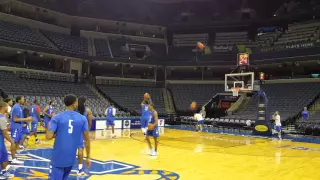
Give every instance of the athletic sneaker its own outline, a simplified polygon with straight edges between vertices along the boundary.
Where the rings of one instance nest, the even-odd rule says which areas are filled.
[[[8,178],[2,175],[0,175],[0,180],[6,180]]]
[[[153,151],[151,155],[152,156],[158,156],[158,153],[155,151]]]
[[[13,158],[15,159],[12,159],[11,163],[14,164],[24,164],[24,162],[23,161],[19,161],[17,158]]]
[[[14,174],[12,174],[7,171],[5,173],[1,174],[3,176],[7,178],[13,178],[14,176]]]
[[[77,174],[79,176],[83,176],[87,174],[85,173],[83,168],[79,170]]]

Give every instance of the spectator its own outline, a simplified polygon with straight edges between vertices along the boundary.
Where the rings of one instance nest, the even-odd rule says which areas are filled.
[[[302,118],[303,120],[307,120],[309,116],[309,111],[308,113],[307,107],[304,107],[304,109],[301,113]]]

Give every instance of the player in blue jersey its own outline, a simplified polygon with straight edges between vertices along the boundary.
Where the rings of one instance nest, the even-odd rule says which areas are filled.
[[[150,155],[155,156],[159,155],[158,154],[158,150],[157,148],[158,146],[158,142],[157,140],[159,136],[158,123],[158,114],[156,110],[154,108],[154,104],[150,103],[152,104],[149,104],[149,109],[151,113],[151,118],[148,123],[148,129],[146,133],[146,139],[150,149]],[[149,136],[152,136],[154,140],[154,146],[155,148],[153,152],[152,147],[152,146],[150,141]]]
[[[22,125],[22,129],[23,139],[20,145],[20,148],[25,149],[25,148],[28,144],[28,141],[30,137],[30,131],[29,122],[23,122]],[[30,116],[29,107],[28,101],[25,98],[25,102],[22,109],[23,109],[23,117],[26,118]],[[26,146],[23,145],[25,144]]]
[[[141,129],[143,133],[145,136],[146,138],[146,134],[148,127],[148,123],[151,117],[151,112],[149,110],[149,104],[153,103],[152,102],[151,97],[148,98],[150,99],[144,99],[141,103],[142,110],[141,111]]]
[[[86,106],[86,98],[84,97],[79,97],[78,100],[78,107],[76,111],[85,117],[86,117],[87,121],[88,121],[88,125],[89,131],[90,131],[92,124],[92,120],[93,118],[91,110]],[[78,175],[81,176],[85,175],[86,173],[84,172],[83,165],[83,160],[84,142],[84,138],[81,134],[80,142],[78,143],[80,143],[78,147]]]
[[[64,103],[66,107],[66,110],[54,116],[51,120],[49,128],[46,133],[46,139],[50,140],[55,137],[54,147],[53,148],[50,169],[49,180],[67,180],[73,166],[75,162],[76,153],[80,143],[81,135],[83,135],[86,152],[87,155],[86,160],[86,164],[87,168],[90,168],[90,139],[89,135],[88,122],[86,118],[82,115],[75,111],[78,107],[78,103],[76,95],[67,95],[64,99]]]
[[[35,139],[35,143],[38,144],[39,142],[39,140],[37,136],[38,122],[42,121],[41,120],[40,115],[41,110],[40,109],[40,101],[36,99],[34,102],[34,105],[31,106],[29,111],[30,111],[31,118],[32,116],[34,119],[31,123],[31,131],[30,136],[34,135]]]
[[[104,130],[108,130],[111,125],[112,133],[111,137],[113,138],[117,137],[115,135],[114,125],[116,124],[114,122],[116,113],[116,109],[115,109],[113,104],[109,104],[111,105],[106,109],[105,113],[107,122],[106,120],[106,129]],[[104,136],[104,131],[102,131],[102,136]]]
[[[23,108],[22,110],[25,101],[24,97],[19,96],[17,97],[16,98],[16,103],[13,107],[11,113],[10,121],[11,137],[15,144],[11,146],[13,147],[11,149],[12,159],[12,163],[15,164],[23,164],[23,162],[16,159],[16,154],[17,150],[23,139],[22,127],[22,123],[25,122],[29,123],[30,122],[34,119],[32,117],[28,117],[24,118],[23,112]]]
[[[1,101],[0,104],[0,156],[1,170],[0,179],[14,178],[13,177],[15,176],[6,171],[6,170],[8,163],[8,153],[6,148],[4,139],[5,139],[13,145],[14,145],[14,143],[12,139],[10,137],[8,133],[7,126],[7,119],[5,116],[8,111],[8,107],[9,107],[7,103]]]
[[[49,105],[44,108],[43,112],[44,118],[44,123],[46,131],[48,129],[51,118],[54,116],[54,102],[52,101],[50,101]]]

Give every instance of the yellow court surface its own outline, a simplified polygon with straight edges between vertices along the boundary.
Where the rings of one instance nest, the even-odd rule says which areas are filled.
[[[130,180],[141,179],[152,179],[221,180],[248,180],[252,179],[265,180],[316,180],[320,179],[319,166],[320,168],[320,145],[317,144],[294,142],[287,140],[282,141],[269,139],[255,138],[243,136],[228,135],[209,133],[199,133],[190,131],[169,129],[161,129],[161,135],[159,141],[159,157],[148,156],[148,148],[139,130],[122,130],[117,132],[118,137],[112,140],[107,133],[103,138],[100,131],[91,133],[93,139],[91,148],[93,162],[89,176],[79,178],[82,179],[126,179]],[[52,142],[44,141],[39,145],[30,145],[31,149],[36,148],[25,153],[26,160],[24,166],[17,166],[15,174],[17,179],[47,179],[49,155],[46,151],[46,147],[52,147]],[[76,179],[75,171],[72,171],[70,179]],[[36,164],[41,161],[47,162],[42,164]]]

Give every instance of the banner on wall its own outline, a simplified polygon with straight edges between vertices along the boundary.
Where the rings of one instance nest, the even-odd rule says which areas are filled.
[[[302,43],[298,43],[285,45],[273,46],[260,48],[260,52],[264,52],[277,51],[282,51],[286,50],[297,49],[310,48],[315,47],[320,45],[320,43],[314,42],[306,42]]]
[[[228,52],[233,52],[234,46],[213,46],[213,51],[216,52],[221,52],[219,53]]]
[[[130,129],[131,127],[131,120],[124,120],[123,125],[123,129]]]
[[[141,128],[141,122],[140,118],[130,118],[119,119],[121,118],[114,120],[115,124],[115,129],[137,129]],[[92,127],[91,130],[101,130],[106,128],[106,119],[94,119],[92,123]],[[158,124],[159,127],[164,127],[165,125],[165,119],[161,118],[159,118],[158,121],[159,121]]]

